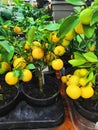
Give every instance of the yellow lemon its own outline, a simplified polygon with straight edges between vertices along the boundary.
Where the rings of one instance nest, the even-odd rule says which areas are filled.
[[[83,25],[82,26],[81,21],[75,28],[75,32],[78,34],[84,34]]]
[[[27,82],[31,80],[33,76],[32,77],[32,72],[31,71],[27,69],[23,69],[22,73],[23,73],[22,81]]]
[[[61,70],[62,69],[64,64],[62,60],[60,59],[56,59],[52,61],[52,68],[55,70]]]
[[[65,76],[61,76],[61,82],[65,84],[67,83],[67,77]]]
[[[29,50],[30,50],[30,46],[28,41],[26,41],[24,48],[24,49]]]
[[[81,95],[81,88],[80,88],[76,85],[69,85],[66,89],[66,93],[70,98],[74,99],[78,99]]]
[[[86,76],[88,74],[88,70],[86,69],[80,69],[80,75],[82,76]]]
[[[58,43],[60,40],[61,39],[57,37],[57,31],[55,31],[50,34],[51,40],[53,43]]]
[[[69,84],[72,85],[78,85],[79,81],[79,77],[75,75],[72,75],[69,79]]]
[[[65,39],[69,41],[70,41],[74,38],[75,34],[75,32],[76,31],[72,30],[70,31],[65,35]]]
[[[87,79],[85,78],[80,78],[79,81],[79,85],[81,86],[85,86],[87,82]]]
[[[14,85],[18,83],[19,79],[18,81],[18,77],[15,76],[13,71],[6,73],[5,78],[6,83],[10,85]]]
[[[92,87],[88,85],[88,86],[81,87],[81,97],[85,99],[90,98],[94,95],[94,91],[93,87]]]
[[[70,43],[70,41],[69,41],[64,38],[61,44],[62,46],[67,47]]]
[[[32,51],[32,55],[34,59],[40,59],[44,57],[44,51],[40,48],[36,47],[38,48],[36,48]]]
[[[60,56],[64,55],[65,51],[66,52],[64,47],[60,45],[58,47],[57,45],[54,49],[54,54],[58,56]]]
[[[93,43],[89,49],[91,51],[95,51],[95,45]]]
[[[17,34],[21,34],[22,32],[21,28],[17,26],[14,27],[14,32]]]
[[[22,69],[26,67],[26,62],[24,58],[22,57],[18,57],[20,58],[16,58],[13,62],[13,66],[14,68],[18,68],[21,67]]]
[[[80,73],[80,69],[78,69],[74,71],[74,75],[79,76],[77,77],[81,77]]]

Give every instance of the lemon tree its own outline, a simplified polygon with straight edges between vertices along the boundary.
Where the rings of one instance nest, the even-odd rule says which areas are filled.
[[[96,55],[95,56],[94,52],[90,52],[82,53],[81,56],[79,52],[75,52],[74,54],[74,58],[75,56],[76,58],[69,60],[69,62],[74,68],[75,66],[75,69],[72,75],[67,79],[65,78],[60,80],[67,85],[66,91],[67,95],[73,99],[77,98],[77,99],[80,97],[74,97],[77,95],[75,94],[73,89],[75,87],[73,86],[76,86],[80,89],[81,89],[81,95],[78,91],[77,93],[79,93],[81,97],[85,99],[93,97],[96,92],[97,94],[96,89],[96,78],[98,67],[98,59]],[[83,62],[79,60],[82,59],[86,59]],[[68,86],[72,86],[74,87],[73,88],[70,87]],[[72,90],[70,90],[71,88]],[[81,63],[78,63],[79,62]],[[66,76],[67,78],[67,75]],[[76,91],[76,88],[75,89]]]
[[[76,1],[68,0],[66,1],[74,5],[75,6],[79,5],[81,7],[76,7],[74,11],[76,11],[71,15],[70,15],[66,18],[65,19],[61,25],[58,32],[58,36],[59,38],[61,37],[65,37],[66,40],[71,41],[72,44],[70,44],[69,49],[74,51],[79,51],[83,52],[88,51],[96,51],[94,52],[98,51],[97,37],[98,19],[98,14],[97,16],[98,10],[98,3],[95,1],[92,2],[92,4],[88,5],[85,0],[81,1],[82,0]]]

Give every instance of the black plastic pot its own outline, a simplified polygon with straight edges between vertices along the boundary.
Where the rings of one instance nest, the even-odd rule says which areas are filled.
[[[73,104],[77,112],[80,112],[78,113],[87,119],[93,122],[97,122],[98,120],[98,100],[90,99],[83,100],[85,99],[81,100],[75,100],[74,99]]]
[[[3,99],[0,100],[0,117],[5,115],[9,113],[13,108],[15,108],[18,102],[19,98],[19,90],[14,86],[9,86],[9,85],[5,83],[4,78],[4,76],[1,76],[0,79],[0,84],[2,88],[0,91],[0,95],[1,93],[3,95]]]
[[[43,106],[47,106],[52,104],[58,101],[60,96],[60,90],[59,92],[60,83],[57,79],[52,77],[52,76],[47,75],[44,82],[45,82],[43,86],[43,91],[42,93],[39,89],[39,84],[38,79],[33,77],[33,80],[29,81],[31,82],[26,83],[22,83],[21,86],[21,90],[24,96],[24,100],[26,100],[26,102],[30,105],[35,106],[33,105]]]

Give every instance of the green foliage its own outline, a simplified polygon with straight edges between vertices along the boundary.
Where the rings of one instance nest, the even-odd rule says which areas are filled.
[[[74,5],[85,5],[85,0],[66,0],[66,2],[67,2]]]
[[[79,22],[78,16],[76,15],[72,15],[68,17],[64,20],[59,29],[58,36],[59,37],[64,37],[70,30],[74,29]]]

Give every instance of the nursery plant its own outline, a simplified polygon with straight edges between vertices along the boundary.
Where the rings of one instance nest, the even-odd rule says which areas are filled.
[[[10,86],[14,86],[18,88],[22,85],[23,86],[28,86],[29,83],[31,87],[35,86],[32,84],[38,84],[36,85],[40,88],[37,92],[41,95],[40,98],[44,98],[42,97],[45,96],[44,87],[43,87],[46,81],[44,76],[43,75],[46,68],[52,68],[52,70],[57,71],[61,71],[64,65],[63,61],[60,57],[67,51],[70,41],[63,41],[63,38],[58,38],[57,34],[61,23],[55,23],[51,20],[51,16],[45,12],[47,12],[48,11],[41,9],[37,10],[36,8],[32,9],[32,5],[28,3],[26,3],[17,1],[12,5],[0,5],[1,7],[1,11],[0,22],[1,20],[0,29],[0,77],[3,77],[5,83]],[[56,94],[53,94],[56,90],[58,95],[59,91],[59,89],[57,86],[56,88],[52,93],[55,98]],[[55,85],[56,87],[57,85],[58,81],[54,79]],[[10,14],[10,17],[5,16]],[[36,79],[37,79],[36,83],[34,83]],[[49,69],[48,72],[50,71]]]
[[[37,29],[38,28],[42,28],[43,24],[48,24],[49,22],[50,17],[46,9],[42,9],[32,8],[32,5],[28,4],[30,3],[26,3],[17,1],[13,4],[15,5],[3,5],[1,1],[0,6],[0,50],[0,82],[1,80],[0,87],[0,101],[2,105],[4,100],[5,100],[5,102],[4,104],[11,101],[11,98],[9,97],[5,97],[7,91],[7,93],[11,92],[11,90],[16,91],[15,89],[18,88],[21,81],[26,82],[32,79],[32,70],[36,69],[34,63],[33,65],[32,51],[29,46],[27,40],[29,39],[30,42],[29,30],[31,29],[33,33],[35,25]],[[18,96],[18,92],[12,92],[16,94],[14,95]],[[12,95],[12,98],[17,99],[16,98]],[[6,102],[5,98],[6,99],[8,100]],[[7,95],[11,95],[11,94],[7,94]],[[6,86],[5,88],[3,87]]]
[[[71,98],[76,99],[77,99],[82,95],[83,98],[89,98],[93,96],[95,91],[94,92],[94,87],[96,82],[97,68],[97,54],[98,56],[97,34],[98,26],[97,22],[98,2],[96,1],[92,2],[89,6],[85,1],[82,0],[76,1],[67,0],[67,2],[69,2],[72,4],[76,5],[80,5],[80,8],[79,6],[75,6],[74,11],[74,13],[65,18],[59,29],[58,36],[60,38],[62,37],[68,40],[66,37],[69,33],[70,34],[69,37],[71,42],[69,46],[70,53],[74,56],[73,57],[69,62],[72,66],[74,68],[73,73],[73,74],[78,72],[75,72],[78,68],[81,69],[82,73],[85,73],[83,78],[82,74],[80,77],[80,80],[78,80],[76,76],[71,80],[71,75],[66,77],[70,77],[69,80],[73,81],[71,85],[68,85],[71,83],[67,82],[67,85],[66,92]],[[75,87],[73,87],[73,83],[73,82],[77,81],[76,82],[75,86],[80,82],[79,87]],[[90,90],[91,91],[86,91],[87,87],[85,86],[92,86]],[[90,93],[86,95],[87,92],[91,92]],[[84,95],[85,93],[85,96],[81,94],[83,92]],[[66,80],[64,81],[68,80],[69,79],[64,79]],[[76,91],[77,91],[77,93],[73,92]],[[80,87],[80,86],[84,86],[82,87]]]

